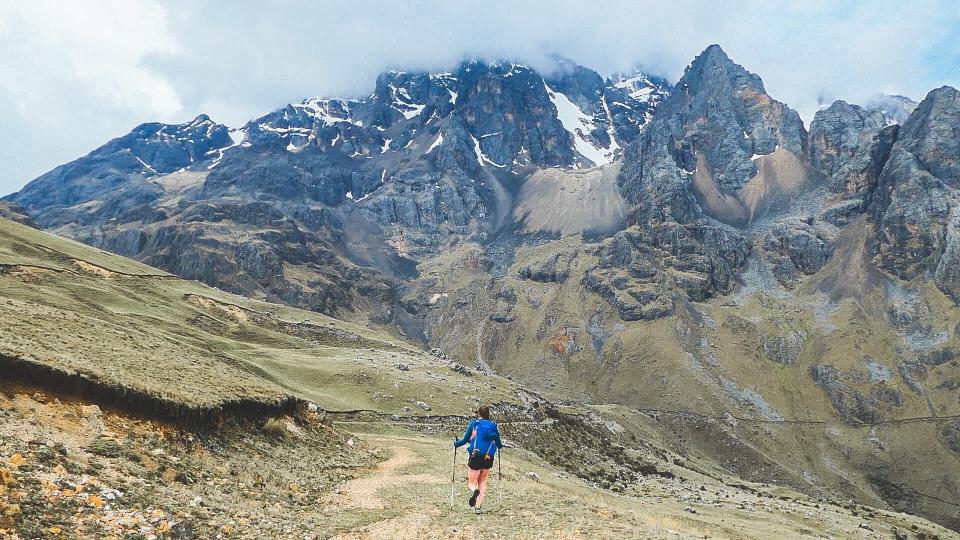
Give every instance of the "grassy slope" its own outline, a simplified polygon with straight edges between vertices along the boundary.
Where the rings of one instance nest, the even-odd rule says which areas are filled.
[[[930,349],[959,348],[960,311],[942,292],[922,281],[903,284],[879,274],[864,257],[864,231],[851,227],[850,238],[841,238],[839,249],[861,253],[843,253],[791,295],[780,295],[771,290],[677,307],[673,316],[654,321],[623,322],[602,299],[584,290],[578,279],[597,259],[579,237],[572,236],[532,248],[521,248],[502,280],[459,272],[444,273],[443,268],[467,266],[450,258],[468,259],[469,247],[425,265],[423,289],[411,291],[411,298],[447,293],[428,313],[438,344],[466,359],[479,355],[498,370],[553,397],[571,396],[595,403],[616,403],[643,410],[680,411],[702,415],[665,415],[664,423],[683,436],[669,445],[748,477],[788,483],[813,494],[843,493],[862,501],[922,513],[958,527],[960,456],[948,447],[942,431],[960,415],[957,393],[944,383],[960,376],[957,360],[924,368],[922,395],[911,390],[898,372],[898,363],[911,360],[925,351],[912,351],[904,340],[904,331],[890,324],[888,287],[915,291],[931,336],[946,332],[947,340]],[[828,364],[842,371],[844,384],[866,396],[883,389],[898,392],[902,405],[879,404],[880,424],[849,423],[840,418],[826,392],[815,384],[809,372],[813,364]],[[565,283],[541,283],[519,279],[516,270],[547,254],[580,249]],[[782,365],[764,355],[763,340],[799,330],[808,336],[795,365]],[[516,293],[515,320],[504,325],[487,319],[488,314],[505,306],[495,295],[506,287]],[[888,370],[879,380],[870,377],[868,360]],[[786,421],[766,422],[764,407]],[[856,271],[842,266],[846,260],[855,260]],[[668,441],[663,433],[650,436]]]
[[[451,449],[434,439],[372,425],[360,435],[369,444],[391,447],[394,458],[343,486],[334,501],[343,506],[342,515],[348,520],[356,520],[344,538],[423,538],[428,537],[473,538],[499,537],[524,538],[797,538],[819,534],[834,538],[857,538],[868,532],[859,526],[866,523],[876,534],[890,536],[892,528],[910,530],[916,519],[902,514],[869,511],[868,517],[834,505],[819,503],[787,489],[745,485],[741,489],[705,478],[684,482],[648,476],[627,495],[598,490],[573,477],[553,474],[557,471],[528,451],[506,450],[501,475],[492,474],[484,516],[474,517],[466,506],[465,470],[461,453],[456,473],[453,507],[449,508]],[[377,487],[375,493],[380,513],[374,520],[364,519],[353,494],[364,493],[371,484]],[[949,534],[943,528],[934,527],[934,534]]]
[[[0,354],[73,373],[108,386],[123,387],[196,409],[212,409],[240,400],[274,404],[290,396],[313,401],[328,410],[367,409],[400,414],[407,406],[417,413],[416,400],[429,403],[433,413],[463,413],[473,406],[473,397],[490,402],[513,401],[515,385],[501,378],[465,377],[447,368],[445,364],[388,335],[311,312],[246,299],[191,282],[178,279],[148,266],[5,220],[0,220],[0,319],[8,322],[0,330]],[[394,370],[396,363],[408,363],[411,371]]]
[[[84,467],[99,485],[125,488],[129,498],[114,504],[146,528],[151,508],[163,508],[168,524],[189,522],[206,533],[228,527],[242,537],[291,531],[364,537],[398,533],[441,533],[470,538],[497,532],[509,537],[633,535],[660,536],[793,536],[816,530],[852,536],[861,517],[790,494],[791,502],[774,502],[775,490],[762,495],[731,486],[740,482],[661,419],[616,407],[594,407],[593,412],[616,421],[592,443],[635,440],[645,450],[613,451],[615,461],[628,454],[684,476],[684,481],[648,476],[638,484],[631,479],[620,496],[554,473],[559,469],[528,451],[518,450],[507,463],[506,506],[490,509],[501,513],[481,520],[445,509],[449,424],[414,436],[378,421],[337,426],[371,433],[363,436],[383,458],[401,450],[416,456],[392,472],[387,463],[358,474],[347,470],[366,460],[342,434],[328,434],[311,418],[297,420],[309,436],[227,433],[197,444],[176,431],[108,414],[107,429],[96,428],[82,404],[55,403],[7,388],[12,410],[0,431],[0,456],[15,471],[0,503],[34,501],[21,509],[23,527],[54,527],[90,533],[91,522],[60,520],[61,504],[78,504],[97,515],[88,498],[36,498],[32,491],[77,477]],[[237,399],[268,403],[290,396],[311,400],[328,410],[365,409],[408,417],[428,414],[413,403],[419,399],[431,404],[430,415],[462,414],[479,402],[517,402],[519,386],[499,376],[459,375],[442,362],[384,334],[308,312],[245,299],[182,280],[103,252],[5,221],[0,221],[0,314],[9,324],[0,329],[0,354],[74,373],[98,384],[137,391],[196,408],[216,408]],[[577,434],[578,426],[548,422],[529,427],[504,423],[505,433],[519,442],[532,436],[537,450],[554,457],[582,450],[590,463],[582,465],[603,476],[605,465],[588,451],[555,444]],[[670,363],[677,345],[665,340],[649,349],[649,363],[665,358],[657,376],[682,378]],[[880,512],[867,519],[877,530],[914,525],[943,533],[920,520]],[[198,487],[174,478],[179,471],[204,479],[204,506],[189,503]],[[467,247],[467,265],[442,277],[468,282],[474,271]],[[36,439],[66,446],[66,454],[59,456],[35,446]],[[587,373],[595,368],[595,354],[567,363]],[[271,470],[265,488],[250,466],[262,462]],[[269,516],[260,515],[261,499],[276,501]],[[480,340],[482,358],[497,350],[489,340]],[[629,385],[621,379],[604,383],[627,394]],[[374,509],[354,501],[371,497],[382,501]],[[524,472],[537,471],[542,483],[523,480]],[[330,484],[347,476],[358,476],[335,490]],[[15,453],[26,456],[27,465],[13,466]],[[409,372],[393,368],[400,362],[410,365]],[[557,366],[541,365],[544,373],[556,372]],[[103,449],[130,447],[117,455]],[[590,411],[574,407],[567,411],[582,414]],[[551,299],[555,313],[563,304]],[[701,486],[714,492],[704,497]],[[359,486],[359,497],[348,497]]]

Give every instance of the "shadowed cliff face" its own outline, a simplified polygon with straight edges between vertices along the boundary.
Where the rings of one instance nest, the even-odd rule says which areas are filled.
[[[960,92],[950,87],[942,87],[931,92],[917,107],[900,130],[879,180],[873,203],[872,211],[878,233],[877,262],[882,268],[904,279],[911,279],[926,272],[932,273],[938,286],[956,300],[960,300],[960,218],[957,214],[960,184]]]

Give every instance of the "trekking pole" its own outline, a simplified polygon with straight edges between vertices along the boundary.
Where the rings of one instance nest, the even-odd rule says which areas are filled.
[[[500,457],[497,462],[498,464],[498,490],[497,488],[498,502],[497,500],[498,509],[502,507],[502,493],[503,489],[502,482],[502,473],[503,447],[500,450]]]
[[[456,460],[457,448],[458,447],[454,446],[453,453],[452,472],[452,476],[450,488],[449,506],[452,510],[454,503],[454,491],[456,472]]]

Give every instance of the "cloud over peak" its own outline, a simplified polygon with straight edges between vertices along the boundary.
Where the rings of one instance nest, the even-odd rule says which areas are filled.
[[[558,53],[605,75],[637,65],[675,82],[693,57],[711,43],[720,43],[733,60],[761,76],[770,94],[798,110],[808,123],[818,106],[838,98],[862,103],[880,91],[920,98],[932,87],[960,83],[960,61],[955,44],[960,34],[960,15],[950,1],[891,2],[816,1],[800,3],[757,1],[708,3],[680,0],[666,6],[650,2],[564,0],[520,3],[495,0],[479,5],[439,1],[387,2],[357,0],[253,2],[174,1],[170,2],[108,0],[79,3],[45,1],[0,5],[0,125],[6,145],[0,145],[0,194],[13,191],[53,166],[77,157],[144,121],[181,122],[207,112],[214,120],[235,126],[289,102],[312,96],[356,96],[370,92],[376,75],[385,68],[439,70],[451,68],[465,58],[515,59],[539,68],[552,65],[551,55]]]

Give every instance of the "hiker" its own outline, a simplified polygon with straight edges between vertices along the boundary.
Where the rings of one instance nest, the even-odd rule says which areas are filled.
[[[490,420],[489,406],[481,406],[477,411],[478,418],[471,421],[467,427],[462,439],[453,442],[455,449],[468,443],[468,486],[472,493],[468,503],[470,507],[475,507],[476,514],[482,514],[482,506],[486,491],[488,475],[493,466],[495,453],[503,446],[496,423]]]

